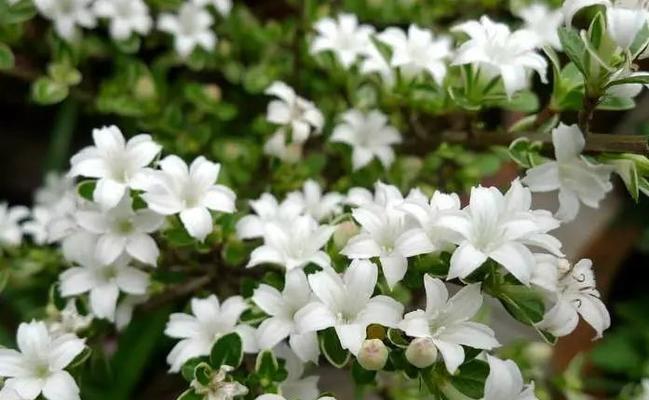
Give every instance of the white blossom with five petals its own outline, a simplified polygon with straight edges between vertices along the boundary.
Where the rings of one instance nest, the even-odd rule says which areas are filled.
[[[348,69],[359,59],[366,49],[371,43],[371,36],[374,32],[374,28],[368,25],[359,24],[357,17],[352,14],[341,14],[335,19],[327,17],[316,22],[314,27],[317,33],[316,37],[311,44],[311,54],[317,54],[326,51],[332,51],[344,68]]]
[[[135,33],[142,35],[148,34],[152,27],[153,23],[147,4],[142,0],[96,0],[93,6],[94,13],[98,17],[110,19],[109,30],[112,38],[116,40],[127,40]]]
[[[158,23],[158,29],[174,36],[174,44],[176,52],[183,58],[189,57],[196,48],[200,47],[209,52],[213,50],[217,42],[217,38],[215,34],[211,29],[214,21],[213,17],[205,7],[198,5],[194,2],[186,1],[180,7],[177,14],[164,13],[159,16]]]
[[[433,278],[429,275],[425,275],[424,280],[426,295],[426,310],[417,310],[406,314],[399,327],[410,337],[431,339],[433,343],[441,353],[447,369],[452,375],[464,361],[465,355],[462,345],[480,349],[490,350],[499,346],[499,342],[495,339],[493,330],[484,324],[471,321],[482,306],[483,298],[480,292],[480,284],[472,284],[463,288],[450,299],[448,291],[443,281]]]
[[[91,8],[93,0],[34,0],[34,4],[41,15],[53,22],[56,33],[62,38],[68,41],[74,41],[79,35],[79,28],[94,28],[96,25],[96,20]]]
[[[351,353],[357,355],[366,336],[366,328],[372,324],[379,324],[388,327],[395,328],[401,319],[403,312],[403,305],[389,297],[381,295],[372,297],[378,278],[378,270],[375,264],[366,260],[354,260],[342,276],[329,269],[308,276],[309,283],[318,301],[312,302],[300,310],[295,316],[298,329],[303,333],[323,330],[330,327],[334,327],[343,348],[348,349]]]
[[[220,164],[211,162],[201,156],[195,159],[189,166],[177,156],[172,155],[165,158],[159,162],[160,170],[150,174],[148,184],[142,197],[147,203],[150,209],[162,215],[171,215],[178,214],[188,233],[193,237],[202,241],[213,229],[213,221],[209,210],[227,213],[234,213],[236,196],[230,188],[216,183],[220,170]]]
[[[46,400],[80,400],[79,388],[74,379],[65,369],[85,348],[85,341],[72,334],[66,334],[54,337],[49,333],[46,324],[40,321],[33,321],[29,323],[23,323],[18,327],[17,336],[18,351],[9,349],[0,348],[0,377],[8,378],[3,389],[8,394],[9,390],[15,391],[22,400],[35,400],[41,393]]]

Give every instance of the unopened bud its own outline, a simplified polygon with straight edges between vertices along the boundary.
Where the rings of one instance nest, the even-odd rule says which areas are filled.
[[[344,221],[337,225],[333,237],[334,243],[337,247],[342,249],[346,245],[350,238],[357,235],[360,230],[356,224],[352,221]]]
[[[388,357],[388,349],[382,341],[378,339],[370,339],[364,341],[359,352],[357,359],[360,365],[365,369],[371,371],[377,371],[382,369],[386,364]]]
[[[405,353],[407,360],[414,366],[418,368],[425,368],[431,366],[437,360],[437,349],[431,338],[417,338],[410,343]]]

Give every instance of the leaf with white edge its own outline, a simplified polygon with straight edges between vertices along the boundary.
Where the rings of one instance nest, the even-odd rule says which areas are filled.
[[[613,86],[619,85],[632,84],[641,84],[645,85],[649,84],[649,73],[638,73],[628,77],[610,82],[606,87],[609,88]]]
[[[96,187],[96,181],[92,180],[83,181],[77,185],[77,193],[84,199],[89,201],[93,201],[94,192]]]
[[[497,292],[494,294],[501,302],[507,311],[517,320],[531,326],[539,322],[543,319],[545,308],[542,296],[534,289],[520,285],[502,285],[497,288]]]
[[[12,50],[4,43],[0,42],[0,70],[8,70],[14,67],[15,63],[15,59]]]
[[[193,374],[194,379],[202,385],[205,386],[209,385],[212,378],[213,371],[210,365],[206,362],[202,362],[195,366]]]
[[[577,31],[570,27],[560,27],[558,32],[561,43],[565,53],[586,78],[588,75],[585,63],[585,57],[587,52],[586,47],[581,37]]]
[[[645,196],[649,196],[649,180],[647,180],[647,179],[643,177],[639,179],[639,189]]]
[[[332,328],[328,328],[320,334],[320,346],[324,355],[331,364],[337,368],[342,368],[347,364],[350,358],[350,353],[341,346],[340,342],[335,330]]]
[[[259,353],[257,357],[255,366],[255,370],[260,377],[272,380],[276,373],[280,367],[278,362],[274,354],[270,351],[264,351]]]
[[[636,36],[629,49],[631,55],[631,59],[634,60],[641,54],[646,50],[649,45],[649,24],[645,24],[640,31]]]
[[[55,81],[47,77],[41,77],[32,84],[32,98],[37,103],[45,105],[55,104],[64,100],[69,95],[69,90],[66,84]]]
[[[396,346],[404,349],[408,347],[409,343],[405,337],[404,332],[398,329],[393,328],[389,328],[388,331],[387,336],[389,340],[392,344]]]
[[[182,377],[188,382],[191,382],[194,378],[194,372],[197,366],[202,363],[208,359],[205,357],[196,357],[198,358],[193,358],[189,360],[182,365],[181,372]]]
[[[489,373],[489,365],[485,362],[477,359],[473,359],[470,361],[465,363],[459,367],[458,371],[451,379],[451,384],[458,390],[465,395],[476,400],[484,396],[484,390],[485,382]]]
[[[526,138],[522,137],[515,140],[511,143],[507,150],[511,159],[524,168],[531,168],[539,164],[543,161],[539,153],[542,148],[542,143],[537,141],[533,142]]]
[[[637,202],[639,199],[639,178],[636,163],[631,160],[617,158],[605,160],[606,164],[610,165],[614,168],[614,172],[621,178],[632,198]]]
[[[618,111],[628,110],[633,109],[636,105],[636,104],[633,98],[605,96],[600,102],[597,107],[597,110]]]
[[[213,346],[210,355],[210,363],[213,368],[217,369],[224,365],[236,368],[240,366],[243,358],[243,350],[241,337],[236,333],[230,333],[219,338]]]
[[[589,36],[592,48],[599,49],[605,37],[606,30],[606,26],[605,19],[602,12],[598,12],[592,20],[588,30],[588,36]]]

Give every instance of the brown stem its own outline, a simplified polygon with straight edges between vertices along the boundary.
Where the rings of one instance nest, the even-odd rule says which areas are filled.
[[[212,281],[213,277],[209,275],[205,275],[194,279],[182,284],[170,288],[163,293],[152,298],[141,306],[140,309],[144,311],[151,311],[163,305],[184,297],[188,296],[210,284]]]
[[[595,110],[598,105],[599,101],[599,97],[592,97],[587,94],[584,98],[582,108],[578,114],[578,124],[585,136],[590,136],[590,124],[594,114]]]
[[[550,150],[553,148],[550,135],[546,134],[532,133],[515,135],[491,132],[482,133],[474,132],[471,138],[466,132],[445,132],[442,136],[442,141],[457,144],[462,144],[472,148],[487,148],[493,146],[508,146],[515,140],[521,138],[526,138],[532,141],[537,141],[541,142],[546,150]],[[586,137],[585,153],[631,153],[645,155],[649,155],[649,147],[648,140],[645,136],[633,135],[591,134]]]

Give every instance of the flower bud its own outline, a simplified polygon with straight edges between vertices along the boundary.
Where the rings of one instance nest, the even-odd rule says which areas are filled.
[[[410,343],[405,353],[407,360],[414,366],[418,368],[425,368],[430,366],[437,360],[437,348],[430,338],[417,338]]]
[[[333,237],[334,243],[337,248],[342,248],[346,245],[350,238],[358,234],[360,230],[358,226],[352,221],[344,221],[337,225]]]
[[[387,361],[389,351],[382,341],[378,339],[370,339],[364,341],[358,354],[357,360],[364,369],[371,371],[377,371],[382,369],[385,365]]]

